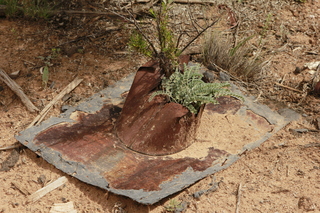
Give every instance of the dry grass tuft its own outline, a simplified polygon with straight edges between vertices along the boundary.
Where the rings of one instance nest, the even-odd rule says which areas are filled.
[[[244,39],[234,46],[231,38],[224,36],[221,33],[215,32],[207,35],[204,42],[203,49],[204,64],[210,69],[219,70],[218,67],[223,69],[240,78],[246,81],[250,81],[254,80],[257,75],[261,72],[261,61],[259,61],[257,56],[253,56],[252,51],[247,44],[247,41],[253,37],[249,37]]]

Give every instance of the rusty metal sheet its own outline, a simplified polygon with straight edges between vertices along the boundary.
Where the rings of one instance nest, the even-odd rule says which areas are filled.
[[[285,117],[271,110],[266,106],[254,103],[252,98],[246,96],[244,102],[240,103],[231,98],[221,96],[219,105],[208,104],[203,111],[207,116],[226,115],[239,116],[247,126],[252,126],[259,131],[260,135],[250,141],[234,152],[214,146],[208,148],[205,156],[200,158],[193,156],[175,154],[171,155],[153,156],[134,151],[121,142],[114,131],[114,125],[121,112],[124,100],[121,95],[129,89],[135,75],[131,75],[118,82],[112,87],[107,88],[75,107],[69,109],[58,117],[51,118],[40,125],[32,127],[21,132],[16,137],[19,141],[59,169],[68,174],[84,182],[107,190],[116,194],[126,196],[142,204],[153,204],[164,198],[185,188],[205,177],[228,167],[240,158],[241,154],[258,146],[292,120],[297,118],[297,114],[289,110],[284,111]],[[240,93],[237,88],[233,87],[234,92]],[[222,134],[231,134],[228,129]],[[198,142],[194,141],[195,147]]]

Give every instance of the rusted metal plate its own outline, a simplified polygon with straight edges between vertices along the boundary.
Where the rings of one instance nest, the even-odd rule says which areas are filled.
[[[51,118],[40,125],[27,129],[16,136],[19,141],[42,157],[47,161],[66,173],[88,183],[110,191],[117,194],[129,197],[142,204],[152,204],[187,187],[205,177],[226,168],[235,162],[243,152],[259,146],[263,142],[297,116],[294,112],[289,110],[285,111],[286,117],[272,111],[266,106],[254,103],[251,98],[245,97],[243,104],[231,98],[225,97],[219,99],[220,105],[207,104],[203,112],[208,120],[212,115],[214,119],[224,117],[228,122],[232,122],[231,118],[236,118],[242,121],[243,128],[251,128],[258,133],[255,138],[246,138],[246,143],[239,145],[236,140],[226,144],[231,146],[236,145],[240,148],[225,147],[218,145],[226,143],[217,141],[205,147],[204,155],[200,157],[191,151],[202,142],[195,141],[187,148],[175,154],[156,156],[147,155],[140,152],[134,151],[120,140],[115,132],[114,127],[122,110],[124,100],[121,95],[129,89],[134,76],[132,75],[116,83],[113,87],[107,88],[82,103],[77,107],[71,108],[56,118]],[[234,133],[232,128],[226,127],[220,134],[230,135]],[[240,92],[234,87],[234,92]]]

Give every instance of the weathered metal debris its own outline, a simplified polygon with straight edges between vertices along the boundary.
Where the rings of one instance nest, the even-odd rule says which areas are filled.
[[[130,198],[140,203],[147,204],[152,204],[187,187],[205,177],[228,167],[240,158],[241,153],[257,147],[289,122],[298,116],[293,111],[284,110],[284,116],[270,110],[267,106],[254,103],[250,97],[245,97],[245,101],[242,103],[235,99],[227,97],[221,97],[218,105],[207,104],[203,112],[210,116],[221,114],[238,116],[261,133],[258,139],[249,142],[235,153],[216,147],[207,147],[205,156],[200,158],[186,155],[171,155],[189,149],[189,145],[202,142],[190,139],[182,140],[187,135],[176,135],[180,128],[184,128],[183,132],[187,134],[189,130],[184,123],[192,121],[196,118],[183,119],[187,112],[181,107],[177,112],[171,109],[180,107],[175,105],[169,105],[158,99],[150,102],[145,94],[150,92],[159,82],[160,76],[155,65],[150,63],[141,68],[134,81],[134,75],[129,76],[96,94],[76,107],[72,107],[58,117],[51,118],[40,125],[25,130],[16,136],[19,141],[59,169],[68,174],[84,182]],[[129,90],[133,81],[138,82],[129,93],[127,104],[132,106],[121,112],[125,99],[120,95]],[[150,111],[158,111],[157,115],[150,120]],[[161,130],[155,131],[153,127],[157,125],[162,126]],[[134,108],[138,105],[145,105],[144,109]],[[233,91],[239,91],[234,86]]]

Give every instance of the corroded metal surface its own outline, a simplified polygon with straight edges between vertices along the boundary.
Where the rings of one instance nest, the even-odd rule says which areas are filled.
[[[127,78],[120,81],[113,87],[108,88],[95,95],[75,108],[71,108],[56,118],[52,118],[35,127],[27,129],[16,136],[19,141],[59,169],[85,182],[110,191],[117,194],[126,196],[144,204],[152,204],[167,196],[177,192],[189,186],[199,180],[209,175],[226,168],[239,159],[242,153],[258,146],[290,121],[292,119],[284,117],[265,106],[254,103],[251,98],[246,97],[242,104],[233,98],[225,97],[219,99],[220,105],[208,104],[203,111],[208,115],[223,114],[229,113],[235,116],[241,116],[244,122],[260,131],[262,136],[257,140],[248,142],[237,154],[232,154],[226,150],[215,147],[209,147],[202,158],[180,153],[173,155],[153,156],[140,153],[144,150],[132,151],[140,147],[129,146],[121,141],[117,135],[114,127],[121,113],[124,100],[121,94],[129,90],[133,75]],[[153,122],[160,122],[156,118]],[[286,115],[291,115],[287,110]],[[132,107],[131,111],[136,110]]]
[[[123,109],[115,127],[115,131],[118,138],[129,148],[138,152],[150,155],[166,155],[178,152],[186,148],[191,144],[191,140],[188,140],[192,128],[196,128],[196,119],[194,115],[188,111],[188,109],[177,103],[169,103],[164,97],[158,96],[149,101],[150,94],[159,86],[161,79],[160,69],[157,62],[153,62],[151,61],[139,69],[134,79],[128,95],[124,104]]]

